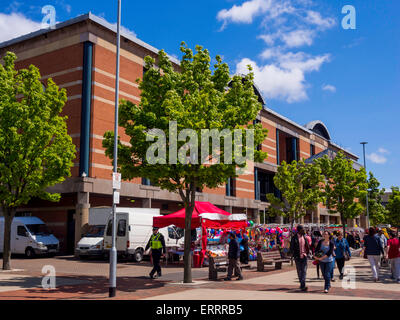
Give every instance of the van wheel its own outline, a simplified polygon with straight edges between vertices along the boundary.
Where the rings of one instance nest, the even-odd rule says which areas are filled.
[[[143,259],[143,250],[139,249],[137,249],[133,255],[133,260],[136,262],[141,262]]]
[[[33,249],[31,248],[27,248],[25,251],[25,256],[28,258],[33,258],[35,255],[35,253]]]

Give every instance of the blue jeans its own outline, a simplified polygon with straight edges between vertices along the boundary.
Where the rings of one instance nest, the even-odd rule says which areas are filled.
[[[325,282],[324,288],[325,290],[329,290],[331,286],[331,282],[332,266],[332,262],[320,262],[321,271],[323,275]]]
[[[307,257],[301,258],[303,259],[296,258],[295,261],[298,276],[301,286],[301,288],[305,288],[306,277],[307,267]]]

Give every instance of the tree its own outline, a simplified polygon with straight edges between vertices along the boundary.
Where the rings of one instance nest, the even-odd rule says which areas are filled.
[[[272,194],[268,194],[267,198],[271,205],[269,210],[275,214],[288,218],[291,225],[290,236],[292,236],[293,225],[295,221],[306,215],[308,210],[316,210],[318,203],[323,201],[320,190],[320,184],[324,178],[321,173],[321,169],[318,165],[312,164],[305,164],[303,160],[299,161],[292,161],[291,165],[283,161],[274,177],[274,184],[280,191],[282,195],[282,200],[276,197]]]
[[[362,168],[358,171],[353,168],[353,162],[345,157],[344,153],[339,151],[333,159],[331,159],[327,156],[315,160],[315,163],[321,167],[324,178],[323,189],[322,187],[325,204],[329,210],[330,213],[340,213],[343,227],[343,233],[345,234],[347,219],[354,219],[364,212],[364,208],[358,200],[366,197],[367,183],[367,179],[365,169]]]
[[[197,45],[195,55],[183,42],[180,49],[183,54],[179,70],[175,70],[164,51],[159,51],[157,65],[152,57],[145,57],[145,73],[142,81],[138,80],[141,93],[141,101],[137,106],[133,102],[121,100],[119,124],[130,138],[130,146],[118,144],[119,170],[123,179],[130,180],[136,177],[146,177],[160,188],[180,194],[185,210],[184,283],[192,283],[190,256],[191,232],[191,218],[195,203],[196,188],[215,188],[226,183],[228,178],[237,176],[236,167],[242,168],[246,166],[246,162],[238,164],[238,160],[248,152],[254,155],[254,160],[260,162],[265,159],[266,153],[256,150],[256,146],[264,140],[266,133],[259,124],[252,125],[262,107],[254,93],[252,72],[245,76],[230,76],[228,65],[217,55],[213,74],[210,69],[210,60],[209,51]],[[246,134],[246,128],[254,130],[254,144],[229,140],[229,136],[236,128],[242,139]],[[107,156],[113,159],[113,132],[105,132],[103,143]],[[198,141],[202,141],[202,147],[206,152],[198,153]],[[207,130],[215,130],[211,134],[213,145],[209,144],[210,135],[207,135]],[[214,148],[214,140],[222,147]],[[213,163],[217,159],[225,159],[217,163]],[[229,152],[233,147],[234,153]]]
[[[385,189],[379,189],[380,184],[378,180],[374,176],[370,171],[368,182],[368,205],[369,219],[371,224],[375,226],[386,222],[387,218],[387,211],[385,207],[382,203],[382,197],[385,193]],[[361,203],[366,207],[366,197],[360,199]]]
[[[16,55],[9,51],[3,58],[4,64],[0,64],[0,202],[5,220],[4,229],[3,270],[10,270],[10,238],[11,224],[18,207],[27,203],[34,197],[56,202],[60,199],[60,195],[46,192],[47,188],[63,181],[70,173],[75,155],[75,148],[70,137],[67,133],[66,116],[59,116],[67,99],[65,89],[60,90],[52,79],[48,79],[46,88],[40,81],[41,77],[38,68],[32,65],[27,69],[15,70]]]
[[[387,222],[395,226],[400,227],[400,192],[399,187],[392,187],[392,192],[390,196],[389,195],[389,200],[387,205],[386,208],[388,211],[388,215]]]

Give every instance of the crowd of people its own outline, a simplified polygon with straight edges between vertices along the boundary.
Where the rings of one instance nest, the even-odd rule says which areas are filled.
[[[350,246],[354,249],[359,249],[362,242],[363,257],[368,260],[370,264],[373,278],[375,282],[379,281],[380,268],[390,261],[391,278],[400,283],[400,240],[393,231],[389,232],[389,240],[381,230],[372,227],[367,230],[361,242],[357,233],[348,233],[345,238],[340,230],[332,233],[326,229],[321,233],[315,232],[310,235],[310,232],[306,231],[302,225],[298,225],[296,234],[292,237],[290,247],[290,252],[294,258],[300,284],[300,289],[307,292],[306,279],[309,258],[314,259],[313,263],[317,268],[317,277],[319,278],[321,272],[324,279],[324,292],[328,293],[331,286],[331,282],[335,281],[334,271],[336,265],[339,273],[339,279],[343,279],[344,273],[345,262],[351,259],[351,253]]]

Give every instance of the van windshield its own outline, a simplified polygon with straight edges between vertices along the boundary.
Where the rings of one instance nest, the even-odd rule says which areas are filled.
[[[31,225],[26,225],[27,228],[32,235],[37,235],[46,236],[51,234],[48,229],[46,225],[44,224],[29,224]]]
[[[90,226],[90,227],[88,231],[84,236],[85,237],[103,237],[104,235],[105,226],[103,225],[99,225],[95,226]]]

